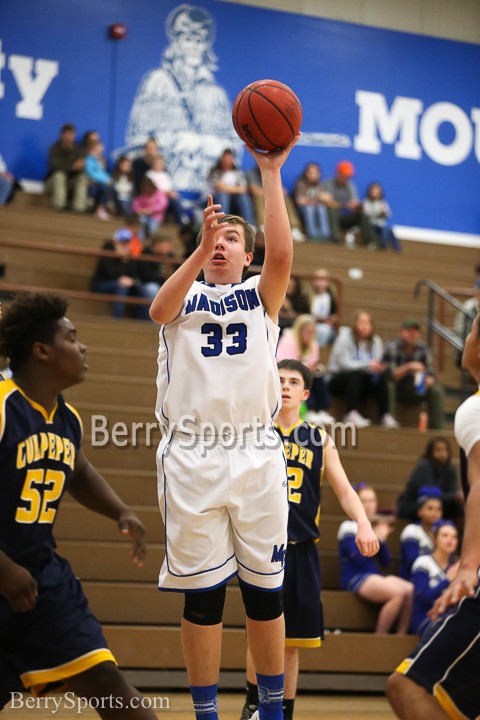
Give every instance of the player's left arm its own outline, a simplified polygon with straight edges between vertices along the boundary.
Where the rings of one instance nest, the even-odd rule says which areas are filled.
[[[379,550],[379,541],[367,517],[360,499],[350,483],[343,467],[333,439],[327,435],[327,441],[325,447],[325,473],[328,481],[335,493],[344,512],[353,520],[357,522],[358,528],[356,539],[356,543],[363,556],[374,556]]]
[[[265,245],[265,258],[259,282],[259,291],[262,302],[269,316],[276,322],[279,311],[284,301],[289,280],[293,256],[293,245],[289,221],[285,203],[281,174],[281,169],[300,136],[299,134],[284,150],[266,153],[261,153],[249,147],[249,150],[256,160],[261,173],[265,207],[264,227]]]
[[[480,507],[480,440],[475,443],[468,456],[468,477],[469,491],[465,506],[465,525],[458,571],[456,577],[436,602],[429,614],[430,619],[435,619],[451,606],[456,604],[465,596],[473,596],[478,583],[478,570],[480,566],[480,523],[478,519]]]
[[[116,521],[121,532],[132,539],[132,548],[131,553],[134,564],[142,567],[146,553],[145,534],[145,527],[130,507],[124,503],[107,482],[87,459],[81,448],[77,454],[75,462],[74,475],[69,487],[69,493],[81,504],[85,507],[104,516]]]

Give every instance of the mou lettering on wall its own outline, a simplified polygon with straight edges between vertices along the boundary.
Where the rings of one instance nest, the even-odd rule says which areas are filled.
[[[1,0],[0,11],[0,153],[17,177],[40,181],[45,177],[48,146],[57,138],[61,123],[75,122],[79,135],[91,128],[99,129],[111,161],[122,152],[135,154],[149,135],[157,137],[177,186],[187,193],[202,194],[206,172],[225,147],[234,147],[245,169],[254,164],[233,131],[230,114],[236,92],[253,80],[272,77],[292,86],[303,104],[302,138],[284,167],[284,183],[290,188],[308,161],[319,161],[325,178],[332,176],[338,160],[350,159],[356,167],[355,181],[362,196],[369,181],[381,181],[393,210],[395,224],[414,235],[423,230],[432,236],[447,231],[480,241],[480,95],[478,81],[480,46],[210,0],[187,4],[165,0],[68,0]],[[117,21],[127,26],[125,40],[111,40],[107,28]]]

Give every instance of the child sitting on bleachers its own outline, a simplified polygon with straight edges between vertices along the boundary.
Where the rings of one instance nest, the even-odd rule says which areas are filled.
[[[403,530],[400,536],[401,559],[400,564],[400,576],[407,580],[411,580],[411,569],[416,559],[421,555],[432,552],[434,547],[434,532],[433,528],[436,522],[442,518],[442,512],[441,491],[436,487],[425,486],[420,488],[417,504],[417,513],[419,520],[415,523],[409,523]]]
[[[357,529],[356,523],[350,520],[344,521],[340,526],[337,537],[341,569],[341,586],[343,590],[349,590],[364,599],[382,606],[378,616],[375,633],[387,633],[394,628],[397,634],[407,634],[410,628],[413,596],[413,584],[392,574],[383,575],[380,570],[381,565],[384,569],[390,565],[390,552],[386,540],[393,530],[392,521],[377,515],[378,504],[375,490],[365,483],[359,483],[356,488],[365,510],[367,517],[372,523],[380,545],[379,553],[372,557],[364,557],[359,551],[355,541]]]

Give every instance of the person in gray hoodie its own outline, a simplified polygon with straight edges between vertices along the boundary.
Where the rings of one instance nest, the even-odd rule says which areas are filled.
[[[382,361],[383,343],[380,337],[375,334],[374,320],[371,314],[364,310],[357,310],[351,327],[342,327],[333,345],[327,369],[327,377],[331,394],[346,399],[346,412],[343,422],[349,422],[360,428],[370,425],[371,421],[362,415],[359,409],[366,400],[371,399],[377,404],[381,425],[387,428],[395,428],[399,425],[389,410],[388,384],[385,372],[386,366]]]

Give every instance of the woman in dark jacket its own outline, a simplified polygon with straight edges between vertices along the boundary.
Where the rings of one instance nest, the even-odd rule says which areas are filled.
[[[440,489],[444,518],[457,520],[463,517],[463,503],[459,490],[456,468],[452,465],[451,447],[447,438],[437,437],[428,442],[423,455],[414,468],[408,479],[405,489],[397,500],[397,514],[399,518],[407,519],[413,521],[417,521],[417,503],[419,490],[424,486],[430,487],[435,486]]]

